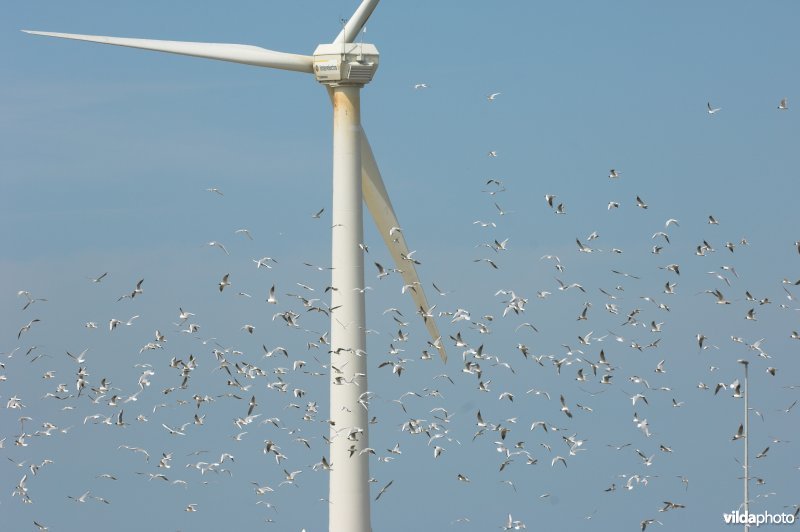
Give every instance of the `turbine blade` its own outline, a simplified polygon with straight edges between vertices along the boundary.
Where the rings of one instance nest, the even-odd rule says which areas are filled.
[[[409,290],[416,307],[426,312],[429,308],[428,303],[413,262],[409,260],[404,260],[403,256],[408,257],[409,251],[402,232],[396,232],[392,235],[388,234],[392,227],[400,227],[386,190],[372,150],[365,133],[362,128],[361,152],[362,156],[362,188],[364,200],[375,222],[376,226],[392,256],[396,266],[401,272],[404,284],[413,286],[414,290]],[[436,322],[431,316],[423,320],[429,333],[439,352],[441,359],[446,363],[447,355]]]
[[[233,62],[256,66],[301,72],[312,73],[313,58],[310,56],[273,51],[255,46],[236,44],[186,42],[101,36],[22,30],[29,34],[85,41],[171,53]]]
[[[336,43],[348,43],[353,42],[378,4],[380,0],[363,0],[352,16],[346,23],[342,30],[337,36],[333,42]]]

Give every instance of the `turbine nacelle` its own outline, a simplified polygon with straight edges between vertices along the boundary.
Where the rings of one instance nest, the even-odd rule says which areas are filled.
[[[348,85],[363,86],[371,81],[378,67],[379,61],[379,54],[375,45],[362,43],[334,43],[319,45],[313,53],[313,72],[318,82],[331,86]]]

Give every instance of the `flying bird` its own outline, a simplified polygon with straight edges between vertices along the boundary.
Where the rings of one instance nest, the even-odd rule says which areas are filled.
[[[685,505],[668,501],[663,502],[664,506],[660,510],[659,508],[659,512],[665,512],[672,509],[678,509],[685,508]]]
[[[249,230],[245,228],[235,230],[235,234],[244,234],[249,240],[253,240],[253,238]]]
[[[105,272],[99,276],[95,278],[89,278],[89,280],[93,283],[100,283],[108,274],[108,272]]]
[[[572,418],[573,416],[566,404],[565,399],[563,395],[561,395],[560,398],[561,406],[561,410],[568,418]]]
[[[495,269],[499,269],[499,267],[492,260],[487,258],[482,258],[484,259],[474,259],[473,262],[487,262],[491,267]]]
[[[271,257],[261,257],[263,258],[257,260],[255,259],[251,259],[255,264],[256,262],[257,269],[264,267],[268,269],[272,269],[272,267],[273,266],[269,265],[269,262],[277,263],[277,261]]]
[[[656,523],[660,525],[662,524],[662,523],[656,520],[651,518],[652,519],[646,519],[642,521],[641,520],[640,526],[641,524],[641,532],[644,532],[649,524],[653,524]]]
[[[143,292],[142,286],[144,279],[140,279],[133,290],[130,294],[125,294],[119,297],[117,301],[127,298],[133,299],[137,295],[142,294]]]
[[[392,484],[393,482],[393,480],[392,480],[381,489],[375,499],[375,501],[379,500],[380,498]]]
[[[380,263],[376,262],[374,263],[378,271],[377,278],[381,279],[389,275],[389,270],[388,272],[386,268],[384,268]]]
[[[77,356],[73,355],[68,351],[65,353],[69,356],[78,364],[80,365],[84,363],[86,359],[85,356],[88,350],[88,349],[89,348],[85,349],[78,355]]]
[[[504,211],[495,201],[494,205],[498,211],[500,216],[503,216],[512,212],[514,211]]]
[[[186,435],[184,431],[186,426],[187,426],[191,423],[186,423],[182,425],[180,429],[174,429],[170,427],[163,423],[162,422],[162,426],[171,434],[169,435],[177,435],[184,436]]]
[[[217,241],[211,241],[207,243],[208,246],[217,247],[224,251],[226,255],[230,255],[229,251],[226,248],[223,244]]]
[[[18,333],[18,339],[20,339],[23,333],[28,332],[31,328],[34,323],[40,322],[40,319],[37,318],[30,321],[25,325],[21,327]]]

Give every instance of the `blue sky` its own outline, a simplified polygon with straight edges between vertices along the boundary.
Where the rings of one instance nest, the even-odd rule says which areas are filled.
[[[383,1],[372,16],[363,37],[381,51],[380,71],[362,94],[362,119],[431,302],[439,313],[467,309],[473,319],[454,323],[448,313],[437,318],[445,339],[460,332],[469,345],[499,358],[480,360],[490,392],[479,391],[477,377],[463,372],[463,352],[448,339],[449,364],[419,359],[428,337],[397,275],[378,281],[371,263],[392,261],[368,218],[365,222],[368,328],[371,402],[374,492],[391,480],[394,484],[372,507],[374,530],[488,530],[503,526],[509,513],[532,530],[639,530],[641,520],[658,519],[665,529],[724,530],[722,516],[742,501],[742,441],[730,441],[743,417],[743,401],[713,387],[742,378],[740,357],[751,360],[751,458],[753,511],[795,511],[799,480],[797,409],[788,409],[799,397],[798,304],[800,268],[794,186],[797,176],[799,75],[791,62],[799,7],[792,2],[615,3]],[[15,4],[0,22],[3,187],[0,313],[0,441],[3,516],[13,530],[35,530],[33,520],[57,530],[110,526],[117,530],[219,530],[233,523],[248,528],[319,531],[327,527],[327,475],[309,468],[326,453],[327,386],[325,348],[306,347],[328,329],[325,317],[303,313],[301,332],[271,319],[275,311],[302,310],[299,282],[323,291],[329,275],[302,264],[330,264],[331,111],[326,93],[308,75],[26,35],[22,29],[193,41],[241,43],[304,54],[334,37],[358,3],[349,0],[289,2],[84,2]],[[86,350],[89,388],[105,377],[118,389],[94,404],[85,394],[61,401],[43,396],[64,382],[74,394],[76,365],[66,354]],[[269,372],[244,390],[229,386],[211,351],[216,348]],[[279,417],[281,426],[252,423],[238,442],[234,423],[255,392],[263,419]],[[285,380],[308,393],[300,400],[267,387],[280,367],[290,368]],[[181,383],[169,360],[197,358],[188,389],[162,392]],[[400,430],[409,417],[440,425],[437,441]],[[500,473],[499,440],[514,453],[517,441],[539,463],[529,466],[521,453]],[[390,343],[409,361],[400,379],[378,364],[391,358]],[[505,441],[493,430],[474,439],[478,409],[487,421],[512,429]],[[156,371],[135,402],[107,405],[111,394],[129,398],[146,369]],[[614,369],[610,387],[590,372],[602,349]],[[524,314],[504,316],[503,289],[527,299]],[[218,460],[223,451],[235,455],[222,474],[185,466]],[[84,422],[86,415],[116,415],[123,408],[127,427]],[[198,334],[180,333],[178,307],[194,313]],[[195,412],[207,418],[181,438],[163,430],[192,420]],[[277,442],[289,459],[280,465],[262,452],[266,438]],[[139,352],[158,329],[166,335],[165,349]],[[25,473],[31,505],[10,494]],[[262,346],[287,348],[290,358],[262,358]],[[296,484],[280,486],[284,468],[301,471]],[[251,259],[267,256],[278,261],[271,270],[256,269]],[[534,420],[545,420],[562,431],[529,431]],[[561,437],[586,440],[574,457]],[[399,325],[383,310],[397,306],[408,325]],[[279,295],[278,309],[263,302],[274,283]],[[552,193],[566,213],[558,216],[544,201]],[[648,439],[632,420],[635,413],[651,425]],[[32,436],[47,421],[59,427],[49,436]],[[144,278],[142,295],[117,302]],[[312,422],[301,419],[310,401],[319,404]],[[86,491],[110,501],[72,502]],[[276,492],[258,496],[251,482],[273,486]],[[228,272],[233,285],[221,295],[216,284]],[[517,344],[525,344],[544,366],[522,356]],[[171,468],[156,468],[161,453],[172,453]],[[110,333],[107,322],[140,316]],[[423,396],[405,397],[406,414],[394,400],[410,390]],[[559,410],[561,393],[574,415],[570,420]],[[556,279],[585,287],[560,292]],[[295,360],[306,360],[308,373],[290,370]],[[145,448],[150,462],[120,445]],[[216,399],[196,409],[195,393]],[[504,252],[482,245],[509,239]],[[22,289],[41,299],[26,308]],[[404,344],[393,340],[399,327],[411,337]],[[687,507],[660,513],[665,500]],[[34,477],[28,466],[52,459]],[[635,451],[656,456],[647,467]],[[26,408],[5,408],[16,395]],[[621,325],[636,308],[637,325]],[[697,334],[707,336],[707,350],[698,348]],[[715,304],[717,288],[731,304]],[[543,255],[559,256],[560,272]],[[248,322],[256,326],[253,336],[239,329]],[[552,362],[568,357],[560,375]],[[638,392],[650,403],[630,404]],[[254,240],[233,232],[248,227]],[[579,252],[576,237],[594,252]],[[551,400],[527,392],[546,389]],[[19,327],[40,319],[18,338]],[[589,302],[588,320],[576,319]],[[569,466],[550,464],[560,454]],[[447,450],[434,460],[434,444]],[[664,268],[679,263],[680,276]],[[403,454],[387,453],[398,442]],[[776,109],[788,97],[789,111]]]

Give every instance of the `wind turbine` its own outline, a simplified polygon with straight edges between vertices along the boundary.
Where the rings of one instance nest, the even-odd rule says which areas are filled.
[[[372,78],[378,66],[379,54],[374,44],[353,43],[380,0],[363,0],[332,43],[319,45],[311,56],[279,52],[249,45],[168,41],[22,30],[32,34],[158,51],[312,74],[327,88],[333,107],[332,279],[331,313],[330,436],[329,530],[336,531],[366,532],[370,531],[369,454],[357,452],[368,447],[368,415],[365,401],[359,402],[362,392],[367,390],[367,369],[364,282],[363,231],[363,201],[367,206],[405,284],[413,287],[411,296],[443,361],[446,355],[436,323],[430,316],[427,300],[385,187],[374,156],[360,121],[360,91]]]

